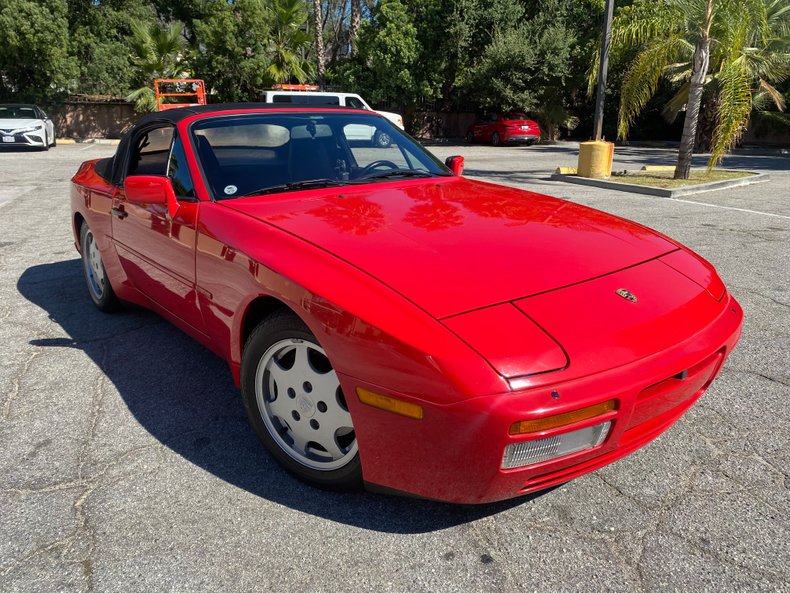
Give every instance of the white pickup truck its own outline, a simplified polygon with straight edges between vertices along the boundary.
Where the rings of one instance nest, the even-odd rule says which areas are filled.
[[[322,91],[269,90],[265,92],[265,103],[277,103],[298,104],[315,106],[322,105],[329,105],[349,107],[355,109],[363,109],[380,114],[401,129],[404,129],[403,119],[401,115],[392,112],[373,110],[359,94]],[[373,130],[367,126],[354,126],[360,128],[357,135],[353,130],[353,137],[349,136],[349,139],[362,139],[366,135],[365,139],[382,146],[389,146],[391,139],[388,134],[375,134],[374,137],[369,137]]]

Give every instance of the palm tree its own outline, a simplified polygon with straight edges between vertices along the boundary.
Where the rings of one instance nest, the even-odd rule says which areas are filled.
[[[323,34],[323,14],[321,0],[313,0],[313,19],[314,39],[316,54],[317,69],[318,85],[323,89],[325,81],[326,59],[326,55]]]
[[[182,23],[174,22],[164,27],[156,23],[149,24],[133,20],[131,24],[132,35],[130,39],[132,63],[137,67],[143,86],[133,91],[126,97],[126,101],[134,101],[137,111],[155,111],[157,107],[155,94],[151,84],[157,78],[176,78],[181,76],[185,67],[184,56],[186,41],[182,34],[184,28]]]
[[[708,164],[708,173],[740,138],[746,128],[753,108],[763,106],[770,100],[782,111],[785,101],[773,85],[790,75],[790,4],[784,0],[637,0],[632,5],[619,10],[612,27],[612,52],[615,57],[635,48],[639,53],[631,63],[623,81],[618,122],[618,136],[624,140],[633,121],[654,94],[662,77],[681,86],[665,108],[664,115],[671,121],[685,105],[686,114],[674,178],[688,179],[703,92],[713,93],[714,99],[710,102],[715,108],[711,157]]]
[[[304,0],[275,0],[274,5],[274,14],[270,46],[271,62],[267,72],[276,83],[284,83],[294,79],[302,84],[312,76],[312,66],[304,57],[311,45],[311,37],[305,30],[308,15]]]
[[[349,50],[352,57],[356,55],[357,49],[357,42],[361,19],[361,9],[360,0],[351,0],[351,6],[349,30],[348,32],[350,49]]]

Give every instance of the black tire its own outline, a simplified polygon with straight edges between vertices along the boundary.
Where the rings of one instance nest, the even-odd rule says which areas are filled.
[[[104,312],[113,312],[119,308],[119,302],[112,288],[98,250],[92,251],[91,249],[94,239],[93,235],[86,222],[83,222],[80,229],[80,247],[82,258],[82,267],[88,290],[89,295],[97,308]],[[98,261],[94,260],[98,256]]]
[[[373,146],[381,148],[387,148],[391,145],[392,141],[391,135],[384,131],[379,131],[374,135],[373,142]]]
[[[52,143],[51,145],[53,148],[57,146],[57,140],[56,136],[53,136]]]
[[[362,485],[362,470],[354,433],[345,436],[351,438],[353,443],[343,460],[344,465],[335,469],[316,469],[297,459],[304,454],[287,443],[292,430],[290,426],[281,424],[280,419],[261,408],[271,404],[263,403],[259,396],[269,402],[283,400],[286,404],[293,400],[294,422],[312,422],[320,417],[322,399],[334,398],[336,394],[322,394],[319,390],[303,392],[292,395],[293,390],[277,386],[274,396],[270,393],[266,374],[267,362],[277,358],[271,352],[287,341],[292,340],[304,343],[308,349],[312,346],[321,349],[315,337],[301,320],[291,311],[280,311],[269,316],[252,331],[244,346],[241,368],[241,392],[249,421],[263,445],[281,466],[301,480],[311,485],[325,490],[342,491],[359,490]],[[315,417],[300,417],[296,410],[301,410],[305,398],[315,402]],[[326,358],[324,373],[334,372]],[[301,430],[306,430],[305,425],[299,425]],[[257,388],[260,379],[260,394]]]
[[[500,146],[501,144],[500,136],[499,136],[498,132],[494,132],[492,136],[492,145],[496,147]]]
[[[466,139],[467,143],[471,144],[474,143],[475,140],[474,135],[472,131],[468,131],[466,135]]]
[[[44,145],[41,149],[43,151],[47,151],[50,149],[50,145],[48,136],[46,132],[45,130]]]

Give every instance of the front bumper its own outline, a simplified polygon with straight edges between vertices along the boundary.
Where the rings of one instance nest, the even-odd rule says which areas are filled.
[[[46,134],[44,130],[31,132],[10,134],[4,133],[0,133],[0,146],[20,146],[43,147],[46,145]]]
[[[548,374],[557,381],[505,394],[479,397],[444,406],[430,404],[389,391],[392,396],[423,405],[425,418],[418,420],[402,417],[361,404],[355,396],[347,398],[355,423],[365,481],[376,487],[454,503],[487,503],[519,496],[554,486],[596,469],[627,455],[652,440],[678,420],[705,391],[738,341],[743,313],[735,299],[728,295],[723,312],[708,326],[687,340],[659,353],[614,369],[578,379],[562,381],[562,372]],[[606,440],[597,447],[521,468],[501,469],[504,448],[511,443],[550,436],[593,425],[603,419],[612,421]],[[611,400],[617,401],[617,408],[603,416],[539,433],[511,436],[508,429],[513,422],[538,415],[549,416]],[[353,394],[358,385],[381,393],[381,387],[364,384],[350,377],[340,375],[345,394]],[[557,400],[552,392],[561,394]]]

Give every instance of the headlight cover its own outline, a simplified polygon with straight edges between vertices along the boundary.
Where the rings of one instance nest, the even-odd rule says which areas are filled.
[[[442,323],[477,352],[482,355],[497,372],[508,379],[563,369],[568,366],[569,362],[565,352],[555,340],[524,313],[511,304],[505,303],[444,319]]]

